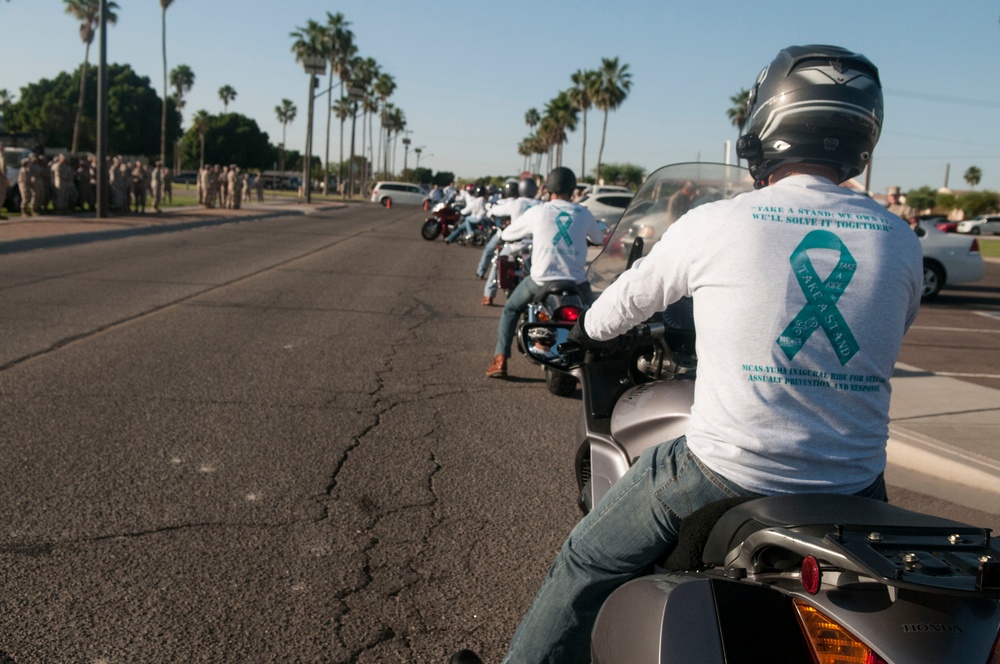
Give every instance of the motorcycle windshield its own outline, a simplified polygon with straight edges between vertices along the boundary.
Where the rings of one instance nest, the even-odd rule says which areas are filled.
[[[636,238],[643,238],[643,256],[647,255],[670,225],[690,209],[709,202],[731,198],[753,189],[753,181],[746,169],[737,166],[713,163],[693,162],[665,166],[652,173],[640,187],[608,239],[602,252],[592,263],[588,271],[588,278],[595,292],[602,291],[627,268],[629,255]]]

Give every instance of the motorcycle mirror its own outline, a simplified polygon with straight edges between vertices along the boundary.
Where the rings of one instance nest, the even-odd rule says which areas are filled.
[[[564,323],[546,322],[542,323],[525,323],[521,329],[521,345],[529,359],[542,365],[561,370],[569,369],[572,363],[570,358],[565,355],[559,348],[560,344],[566,341],[572,325]]]
[[[633,264],[642,256],[644,245],[644,241],[642,237],[635,237],[629,253],[627,264],[627,269],[632,267]]]

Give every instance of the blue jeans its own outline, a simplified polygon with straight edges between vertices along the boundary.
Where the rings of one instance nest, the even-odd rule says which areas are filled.
[[[458,224],[452,232],[446,239],[447,244],[448,243],[455,241],[463,232],[471,235],[473,231],[472,226],[473,223],[478,223],[483,219],[480,217],[467,216],[461,224]]]
[[[486,273],[496,247],[500,241],[500,232],[498,228],[498,231],[492,235],[484,247],[476,272],[477,276],[483,277]]]
[[[685,437],[648,449],[589,514],[574,527],[515,634],[504,662],[512,664],[535,662],[590,662],[591,631],[600,608],[611,592],[641,572],[661,555],[675,547],[682,520],[701,507],[717,501],[738,496],[753,497],[757,495],[713,473],[688,450]],[[859,495],[885,499],[885,485],[881,478]]]
[[[498,336],[494,355],[502,355],[509,358],[519,317],[527,308],[535,296],[544,291],[547,285],[534,282],[529,276],[525,276],[507,298],[503,309],[498,327]],[[588,305],[594,300],[589,282],[584,282],[577,284],[584,302]]]

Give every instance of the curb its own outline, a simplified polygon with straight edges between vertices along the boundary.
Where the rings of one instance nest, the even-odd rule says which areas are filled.
[[[19,239],[15,240],[0,240],[0,255],[45,248],[72,246],[91,242],[137,236],[159,234],[234,223],[268,219],[281,216],[306,215],[346,207],[343,203],[320,207],[316,207],[305,210],[287,210],[263,211],[259,213],[235,217],[217,217],[172,223],[168,222],[128,228],[96,230]]]

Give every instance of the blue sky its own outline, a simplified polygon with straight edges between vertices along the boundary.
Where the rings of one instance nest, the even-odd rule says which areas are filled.
[[[923,0],[843,0],[835,4],[800,0],[771,0],[767,3],[636,1],[624,2],[512,1],[496,3],[445,0],[423,3],[382,0],[348,0],[336,4],[311,0],[176,0],[167,11],[168,68],[187,63],[197,76],[184,113],[185,125],[195,111],[223,112],[217,89],[230,84],[239,93],[228,109],[253,117],[276,145],[282,136],[273,108],[287,97],[299,107],[298,117],[288,128],[288,145],[303,150],[305,141],[307,78],[291,53],[289,34],[311,18],[323,22],[327,12],[342,12],[350,23],[362,56],[375,58],[398,82],[392,101],[405,112],[413,147],[423,146],[421,165],[466,177],[517,173],[523,164],[515,148],[530,131],[522,119],[529,108],[543,109],[579,69],[598,68],[602,57],[618,57],[631,68],[633,88],[620,110],[609,115],[604,162],[633,162],[650,170],[677,161],[723,161],[725,140],[735,141],[736,131],[726,116],[730,96],[751,85],[759,70],[786,44],[832,43],[865,53],[879,68],[885,90],[885,127],[872,166],[872,190],[943,185],[950,164],[950,187],[966,189],[962,174],[974,164],[984,172],[980,188],[1000,189],[1000,1],[954,0],[948,4]],[[64,13],[62,0],[11,0],[0,3],[0,20],[7,34],[8,54],[0,75],[0,85],[16,95],[22,85],[79,66],[84,50],[74,18]],[[161,89],[160,8],[156,0],[119,0],[119,23],[109,29],[108,61],[129,63]],[[595,166],[602,117],[593,110],[588,116],[586,169]],[[580,171],[582,131],[578,128],[564,149],[564,165]],[[324,154],[325,116],[316,122],[314,154]],[[15,47],[19,25],[35,46]],[[330,152],[339,152],[336,122]]]

